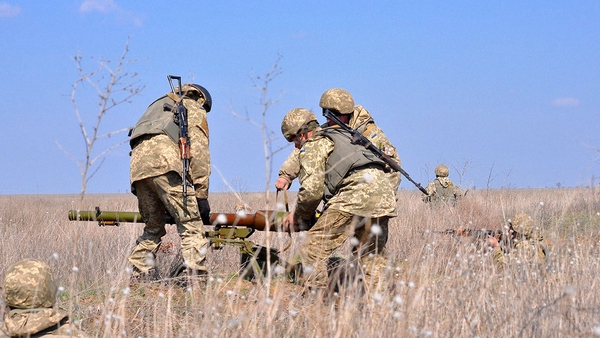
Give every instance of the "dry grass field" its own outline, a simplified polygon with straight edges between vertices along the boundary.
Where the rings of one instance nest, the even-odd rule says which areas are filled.
[[[417,191],[400,191],[398,202],[398,217],[391,222],[387,250],[391,290],[371,293],[361,297],[349,291],[327,300],[313,294],[303,294],[301,288],[276,275],[266,280],[251,283],[237,277],[240,255],[234,247],[208,252],[209,280],[186,289],[162,284],[140,284],[129,287],[127,256],[142,228],[142,224],[123,224],[119,227],[100,227],[92,222],[71,222],[66,218],[69,209],[93,210],[96,205],[104,210],[135,211],[137,206],[134,195],[87,195],[81,203],[76,195],[22,195],[0,196],[0,229],[2,240],[0,255],[2,282],[7,265],[28,257],[44,260],[53,268],[62,287],[58,305],[68,310],[73,320],[94,337],[552,337],[588,337],[600,334],[600,246],[600,193],[592,189],[529,189],[473,190],[456,207],[433,209],[422,203]],[[488,249],[475,239],[426,232],[460,227],[499,229],[506,219],[519,212],[529,213],[542,228],[549,253],[545,266],[520,265],[498,270],[494,265]],[[173,226],[169,226],[163,249],[156,261],[163,274],[175,256],[179,242]],[[233,194],[217,193],[210,196],[212,211],[232,213],[238,200]],[[284,248],[291,238],[286,235],[258,232],[250,238],[257,243]],[[274,208],[274,202],[266,203],[264,193],[246,193],[241,198],[254,210]],[[288,258],[302,240],[302,234],[292,234],[292,246],[281,255]]]

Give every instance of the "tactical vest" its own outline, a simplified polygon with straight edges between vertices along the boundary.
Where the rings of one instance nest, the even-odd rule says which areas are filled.
[[[334,142],[334,149],[327,160],[325,177],[324,198],[325,202],[335,195],[339,189],[339,185],[346,176],[353,171],[365,168],[379,168],[384,170],[385,166],[385,162],[361,145],[351,143],[351,134],[341,129],[333,128],[327,128],[317,132],[328,138]]]
[[[454,205],[457,199],[456,197],[454,184],[451,181],[448,186],[445,188],[437,178],[434,182],[435,186],[435,193],[433,197],[434,202],[438,201],[442,201],[450,205]]]
[[[179,127],[174,121],[174,113],[170,110],[164,107],[165,102],[175,107],[175,100],[166,95],[151,103],[145,112],[138,121],[131,133],[130,144],[132,150],[141,136],[147,135],[166,134],[177,144],[179,137]]]

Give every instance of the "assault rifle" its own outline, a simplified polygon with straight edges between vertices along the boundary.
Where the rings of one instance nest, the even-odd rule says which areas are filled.
[[[241,277],[250,280],[265,273],[267,253],[267,248],[253,243],[247,239],[256,231],[271,231],[278,232],[282,231],[280,226],[283,220],[288,213],[270,210],[262,210],[252,214],[245,214],[211,213],[210,220],[213,230],[205,231],[204,235],[209,241],[209,246],[217,250],[221,249],[226,245],[231,245],[239,248],[241,255]],[[96,206],[95,211],[77,210],[69,210],[68,215],[69,221],[92,221],[97,222],[99,226],[118,226],[122,223],[143,223],[142,217],[139,212],[115,211],[102,211]],[[287,272],[288,264],[278,256],[280,251],[273,247],[269,248],[271,264],[279,264],[285,267]],[[165,224],[175,224],[174,220],[169,214],[165,212]],[[297,231],[307,230],[306,228]]]
[[[192,184],[187,181],[190,162],[190,140],[188,130],[188,113],[183,103],[183,96],[181,80],[181,76],[168,75],[167,77],[173,93],[179,97],[176,103],[175,122],[179,127],[179,147],[180,157],[182,161],[182,171],[183,197],[185,202],[187,194],[187,186]],[[173,83],[173,79],[178,80],[178,92],[176,92]]]
[[[458,228],[456,229],[447,229],[442,231],[430,230],[426,230],[425,233],[430,233],[445,234],[460,237],[474,237],[478,239],[484,239],[490,236],[492,237],[496,237],[496,239],[501,240],[502,236],[502,232],[500,230],[496,231],[488,229],[472,229]]]
[[[391,167],[394,170],[399,172],[418,188],[424,195],[429,195],[426,190],[421,185],[421,184],[413,180],[406,171],[401,168],[400,164],[376,146],[358,131],[350,127],[343,122],[332,112],[328,109],[323,109],[323,115],[351,134],[352,137],[351,142],[354,144],[358,144],[363,146],[369,150]]]

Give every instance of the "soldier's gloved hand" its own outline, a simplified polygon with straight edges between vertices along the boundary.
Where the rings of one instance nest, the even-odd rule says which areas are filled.
[[[197,201],[200,214],[202,221],[205,225],[209,225],[211,224],[210,219],[210,211],[211,211],[209,203],[207,199],[201,198],[197,198]]]

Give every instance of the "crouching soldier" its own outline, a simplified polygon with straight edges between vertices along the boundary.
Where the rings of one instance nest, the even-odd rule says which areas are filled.
[[[91,337],[69,322],[66,310],[54,307],[57,291],[57,285],[50,268],[46,263],[32,259],[24,259],[10,266],[6,272],[3,293],[3,297],[8,309],[4,317],[4,321],[0,329],[0,337]]]

